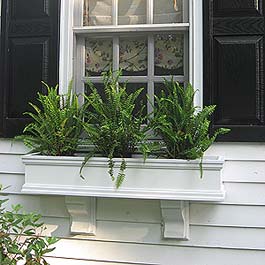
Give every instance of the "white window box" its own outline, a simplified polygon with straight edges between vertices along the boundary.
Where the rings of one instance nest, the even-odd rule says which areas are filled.
[[[60,157],[42,156],[34,154],[22,156],[23,163],[25,164],[25,183],[22,188],[22,192],[37,194],[51,194],[58,195],[108,197],[150,199],[173,200],[179,200],[220,201],[224,199],[225,194],[222,181],[222,168],[225,161],[221,158],[216,156],[208,157],[205,156],[203,160],[203,174],[202,178],[200,177],[199,160],[191,161],[172,159],[147,159],[145,164],[141,158],[126,158],[127,168],[125,172],[126,177],[121,187],[116,189],[108,173],[108,162],[107,158],[97,157],[91,158],[83,170],[84,180],[79,176],[79,172],[83,159],[82,157]],[[121,159],[115,159],[115,169],[118,170]]]

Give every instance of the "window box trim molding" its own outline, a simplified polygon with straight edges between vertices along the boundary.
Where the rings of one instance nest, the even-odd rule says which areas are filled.
[[[116,189],[108,174],[108,159],[101,157],[94,157],[89,160],[83,170],[84,179],[80,178],[79,171],[84,159],[83,157],[62,157],[42,156],[34,154],[22,156],[22,160],[25,166],[25,183],[22,188],[22,192],[29,194],[37,194],[85,196],[120,198],[145,199],[180,200],[205,201],[220,201],[224,200],[225,194],[222,178],[222,171],[224,160],[220,157],[215,156],[203,158],[203,176],[200,178],[200,160],[156,159],[148,159],[144,163],[142,158],[126,158],[127,165],[125,181],[119,189]],[[118,170],[121,159],[118,158],[113,160],[116,162],[115,169]]]

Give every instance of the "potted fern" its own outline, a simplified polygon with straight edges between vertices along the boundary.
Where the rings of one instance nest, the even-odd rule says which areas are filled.
[[[156,96],[156,102],[155,111],[152,116],[146,117],[143,113],[143,109],[135,112],[135,104],[143,89],[139,89],[133,93],[128,93],[125,85],[119,85],[119,74],[110,74],[104,78],[104,92],[99,93],[93,85],[89,83],[90,91],[85,98],[85,103],[81,109],[75,102],[77,112],[73,116],[75,125],[78,130],[75,135],[80,134],[82,126],[93,148],[87,153],[86,157],[26,155],[22,158],[25,165],[26,176],[23,191],[31,193],[110,197],[152,199],[217,201],[224,199],[224,191],[222,185],[222,169],[224,162],[220,157],[203,157],[203,153],[212,143],[218,134],[227,132],[226,128],[219,130],[213,136],[209,135],[210,116],[214,109],[213,105],[205,108],[199,113],[193,105],[194,91],[190,85],[185,89],[181,88],[178,84],[172,81],[165,81],[165,87],[160,96]],[[147,131],[151,128],[160,139],[158,151],[154,152],[152,146],[147,141]],[[38,116],[46,117],[49,107],[41,110],[34,106],[36,117],[31,114],[38,129],[42,123]],[[64,101],[57,94],[57,109],[71,108],[71,105],[61,105]],[[67,102],[76,101],[77,96],[71,94],[70,98]],[[39,130],[34,131],[33,137],[39,137]],[[68,123],[63,120],[59,125],[65,127]],[[157,158],[146,158],[150,152]],[[36,127],[29,124],[25,131]],[[149,126],[142,126],[148,120]],[[143,155],[134,157],[135,153]],[[199,168],[203,169],[203,177]]]
[[[65,182],[65,173],[75,159],[80,168],[84,158],[74,157],[74,155],[80,142],[80,138],[83,128],[80,120],[82,120],[84,115],[84,108],[79,105],[78,95],[73,92],[70,85],[66,95],[58,95],[58,86],[53,88],[44,83],[43,84],[47,91],[46,94],[38,93],[38,105],[29,103],[33,110],[32,112],[26,112],[25,115],[31,116],[32,122],[26,126],[21,136],[16,137],[17,140],[23,140],[24,144],[31,149],[30,153],[21,157],[25,167],[25,183],[22,188],[22,192],[35,193],[46,193],[51,191],[53,186]]]
[[[140,88],[133,92],[128,94],[126,83],[122,84],[118,81],[122,72],[119,71],[114,74],[111,72],[104,74],[104,90],[101,95],[92,83],[88,83],[90,91],[89,96],[85,96],[86,102],[86,122],[83,122],[83,126],[86,133],[94,148],[86,157],[81,169],[81,173],[84,166],[92,163],[91,156],[97,156],[106,157],[102,161],[108,165],[108,173],[111,179],[115,184],[116,188],[119,188],[125,179],[128,158],[137,152],[142,153],[145,160],[150,149],[147,143],[147,133],[148,127],[143,125],[147,118],[143,113],[145,108],[144,104],[140,110],[136,111],[136,103],[144,88]],[[95,157],[94,161],[99,159]]]

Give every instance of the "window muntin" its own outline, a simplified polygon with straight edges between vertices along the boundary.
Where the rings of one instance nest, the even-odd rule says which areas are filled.
[[[93,76],[86,71],[85,60],[85,48],[86,39],[100,39],[98,38],[112,39],[112,53],[113,59],[111,63],[111,67],[114,71],[119,69],[121,65],[119,60],[120,56],[121,45],[120,40],[144,37],[147,39],[147,74],[145,75],[138,71],[126,73],[126,70],[121,78],[121,82],[138,83],[146,83],[148,95],[152,95],[155,91],[155,87],[157,83],[163,83],[164,78],[169,79],[173,73],[173,79],[185,84],[189,81],[201,92],[196,93],[195,102],[196,105],[201,106],[202,98],[201,88],[202,84],[202,41],[201,36],[202,28],[201,24],[202,16],[202,0],[177,0],[178,8],[182,13],[182,22],[156,24],[154,14],[155,0],[146,0],[146,24],[138,24],[118,25],[119,4],[120,0],[112,0],[111,4],[112,25],[97,25],[83,26],[83,14],[84,0],[77,0],[78,4],[77,10],[73,10],[74,15],[74,24],[72,30],[74,34],[74,72],[75,85],[78,92],[85,92],[81,89],[88,78],[95,83],[102,83],[102,77],[98,74]],[[155,70],[155,62],[156,58],[155,45],[157,35],[161,34],[170,36],[182,36],[182,44],[177,46],[183,46],[183,54],[174,61],[183,61],[183,66],[176,69],[165,69],[162,71]],[[151,105],[147,102],[148,112],[152,111]],[[175,1],[169,1],[171,5]],[[150,102],[154,102],[153,97]],[[196,50],[200,52],[193,52]]]

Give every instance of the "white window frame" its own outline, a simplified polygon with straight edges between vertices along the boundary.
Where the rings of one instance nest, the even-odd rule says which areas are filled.
[[[63,0],[61,3],[60,38],[59,74],[59,93],[66,93],[69,82],[73,79],[73,69],[78,67],[74,65],[74,60],[80,64],[84,64],[84,58],[76,58],[82,53],[73,50],[76,46],[75,39],[75,34],[82,34],[83,30],[79,27],[75,27],[75,25],[81,25],[80,21],[83,18],[79,15],[75,15],[74,12],[81,13],[80,8],[82,9],[82,0]],[[170,31],[176,31],[176,26],[179,31],[183,31],[189,29],[189,81],[198,92],[195,94],[194,105],[201,108],[203,104],[203,27],[203,0],[183,0],[185,1],[189,1],[189,23],[177,23],[170,26],[166,24],[164,29]],[[107,26],[110,33],[115,30],[121,32],[128,31],[129,27],[131,32],[136,30],[144,32],[146,29],[146,25],[124,25],[119,27],[111,26]],[[100,26],[98,27],[91,27],[91,30],[86,26],[86,30],[96,34],[100,33]],[[157,31],[157,24],[148,25],[148,32],[152,31]],[[78,72],[75,78],[81,81],[83,77],[83,73]],[[104,31],[105,33],[106,27],[104,27]],[[80,87],[80,84],[75,87]]]

